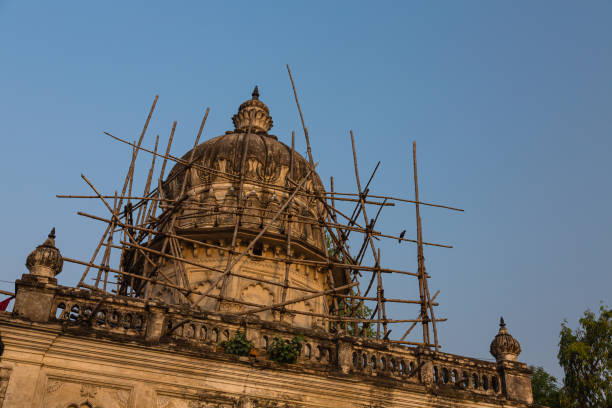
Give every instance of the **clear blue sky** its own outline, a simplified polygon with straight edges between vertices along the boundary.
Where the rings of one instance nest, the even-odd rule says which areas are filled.
[[[51,226],[57,226],[57,243],[65,256],[87,259],[101,231],[101,225],[75,215],[79,209],[106,214],[99,204],[56,199],[57,193],[89,193],[79,174],[83,172],[108,194],[120,187],[131,151],[103,135],[104,130],[132,140],[137,138],[155,93],[161,96],[145,144],[152,146],[156,132],[166,141],[173,119],[179,122],[173,153],[179,155],[189,149],[206,105],[212,108],[204,139],[231,129],[231,116],[257,83],[275,121],[274,133],[287,143],[292,129],[298,131],[298,150],[305,151],[285,64],[293,68],[320,173],[325,182],[334,174],[340,191],[354,190],[348,130],[355,130],[362,175],[382,159],[383,163],[373,189],[376,193],[412,197],[410,150],[412,139],[418,142],[422,199],[466,208],[465,214],[425,209],[423,216],[425,240],[454,244],[454,249],[426,249],[432,291],[441,289],[439,315],[450,319],[440,327],[444,351],[490,359],[488,348],[502,314],[511,332],[523,345],[520,360],[541,366],[560,377],[556,354],[560,322],[566,317],[573,327],[585,308],[597,308],[601,300],[611,305],[612,149],[612,3],[607,1],[319,2],[53,2],[0,1],[0,119],[3,229],[1,279],[11,281],[25,273],[25,256],[44,239]],[[383,213],[380,227],[395,233],[405,229],[414,237],[414,209],[406,206]],[[414,247],[390,242],[382,246],[385,264],[415,270]],[[413,281],[404,279],[387,286],[387,296],[415,297],[418,291]],[[59,282],[73,285],[82,268],[67,264]],[[408,310],[395,317],[411,318],[416,311]],[[0,281],[0,288],[11,291],[14,285]],[[144,160],[137,171],[145,172]]]

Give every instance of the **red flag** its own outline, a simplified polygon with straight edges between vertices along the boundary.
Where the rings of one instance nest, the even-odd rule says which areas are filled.
[[[6,311],[7,308],[10,303],[10,301],[15,297],[13,296],[10,297],[0,302],[0,311]]]

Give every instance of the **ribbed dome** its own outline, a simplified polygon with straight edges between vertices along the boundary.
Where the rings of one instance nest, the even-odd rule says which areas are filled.
[[[257,182],[271,184],[281,187],[290,187],[291,183],[287,182],[288,173],[291,163],[291,150],[289,146],[277,140],[276,136],[240,133],[229,133],[203,142],[195,148],[194,163],[197,167],[201,167],[213,169],[213,171],[206,171],[201,168],[194,168],[197,178],[188,179],[185,192],[198,185],[208,187],[213,180],[224,181],[237,181],[240,174],[241,158],[244,143],[248,141],[245,175],[246,179]],[[297,182],[308,174],[309,163],[300,155],[295,152],[293,167],[294,180]],[[169,180],[176,178],[171,184],[180,187],[185,168],[182,164],[176,164],[168,176]],[[170,188],[167,192],[168,198],[175,199],[180,192]],[[314,176],[315,188],[322,188],[321,182],[316,172]],[[183,155],[182,160],[187,161],[191,158],[192,150]]]
[[[26,261],[26,266],[31,274],[44,276],[53,277],[61,272],[63,265],[63,259],[59,251],[55,246],[55,228],[53,228],[45,241],[30,253]]]
[[[275,185],[279,187],[289,187],[293,185],[287,181],[291,161],[291,151],[290,147],[279,141],[276,136],[267,134],[273,123],[268,108],[259,98],[259,90],[256,86],[250,99],[241,104],[236,115],[232,119],[235,126],[235,130],[204,142],[197,146],[193,158],[195,165],[200,168],[195,169],[198,178],[189,180],[185,191],[200,185],[207,187],[213,180],[222,181],[231,181],[231,175],[236,180],[240,173],[244,143],[248,143],[245,176],[253,181]],[[293,179],[297,182],[308,173],[309,163],[300,155],[295,152],[293,160]],[[168,180],[175,178],[182,183],[182,174],[176,173],[184,173],[185,165],[178,164],[170,172]],[[176,195],[181,192],[171,188],[167,192],[168,198],[179,199]],[[315,184],[314,188],[323,188],[319,178],[315,172],[314,176]],[[181,158],[188,163],[192,156],[191,150]],[[206,171],[202,168],[210,168],[214,171]],[[172,185],[182,186],[176,182]],[[247,136],[249,126],[251,131]]]
[[[252,99],[241,104],[238,112],[233,118],[235,130],[203,142],[182,156],[182,162],[174,166],[164,183],[164,198],[175,201],[168,203],[168,214],[172,214],[172,224],[176,234],[206,244],[200,245],[178,241],[183,256],[193,261],[180,268],[169,262],[163,266],[169,279],[186,280],[195,290],[208,291],[220,299],[206,298],[198,306],[203,310],[230,312],[244,311],[246,306],[240,302],[263,305],[270,305],[284,300],[288,296],[300,296],[302,287],[307,292],[328,290],[332,285],[341,286],[348,284],[346,270],[339,268],[328,269],[316,264],[287,263],[286,258],[322,261],[327,260],[327,246],[324,228],[321,221],[326,215],[324,204],[319,201],[314,193],[324,188],[316,172],[311,174],[309,162],[268,132],[273,123],[268,108],[261,102],[256,88]],[[307,328],[325,326],[325,321],[315,315],[329,311],[329,298],[322,297],[298,303],[294,310],[306,311],[304,315],[267,311],[257,314],[262,319],[268,321],[282,321],[295,326]],[[232,274],[219,282],[219,268],[226,268],[235,259]],[[176,302],[171,293],[157,289],[152,296]],[[224,249],[247,255],[233,258],[230,252]],[[290,283],[293,294],[282,289]],[[301,184],[303,188],[294,196],[295,187]],[[150,245],[161,247],[163,243],[159,240]],[[199,296],[192,294],[193,302],[197,301]]]
[[[193,160],[194,166],[176,164],[169,174],[164,187],[165,198],[178,200],[187,194],[187,201],[183,201],[176,226],[182,232],[204,233],[221,230],[235,225],[237,214],[243,211],[240,221],[240,230],[259,231],[265,224],[272,224],[267,231],[269,236],[286,233],[287,220],[285,215],[271,221],[292,192],[294,187],[308,175],[310,166],[306,159],[297,153],[291,157],[291,148],[278,140],[276,136],[267,134],[271,121],[268,109],[258,98],[258,92],[254,92],[252,99],[242,104],[233,119],[237,129],[204,142],[182,156],[182,160],[186,162]],[[326,250],[324,235],[318,221],[323,214],[324,208],[312,195],[298,194],[288,208],[290,214],[295,215],[291,232],[292,238],[314,248],[321,253]],[[311,192],[324,190],[318,174],[313,173],[302,186],[306,191]],[[246,153],[242,197],[239,193],[242,158],[246,143]],[[249,124],[252,130],[248,134]]]
[[[495,337],[490,346],[490,353],[495,357],[497,361],[506,360],[510,360],[515,361],[521,352],[521,348],[519,343],[513,336],[509,334],[502,316],[500,319],[500,328],[498,333]]]

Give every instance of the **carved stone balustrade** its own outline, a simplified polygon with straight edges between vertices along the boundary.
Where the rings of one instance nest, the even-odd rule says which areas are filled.
[[[169,306],[157,302],[117,296],[111,296],[86,290],[57,286],[47,320],[51,324],[60,324],[67,333],[105,337],[117,341],[133,341],[165,348],[177,352],[240,362],[264,369],[271,368],[325,373],[329,375],[362,377],[362,381],[390,381],[397,386],[413,384],[426,387],[435,393],[469,393],[473,398],[522,400],[524,382],[529,380],[527,365],[515,361],[493,362],[469,358],[417,348],[403,347],[389,343],[354,337],[341,333],[330,333],[320,328],[307,329],[292,326],[285,323],[264,321],[256,316],[239,317],[205,312],[195,312],[188,307]],[[296,364],[279,364],[268,359],[267,349],[275,337],[291,340],[299,334],[304,337],[302,350]],[[237,331],[245,331],[247,337],[255,346],[249,357],[242,357],[226,354],[222,342],[233,337]]]

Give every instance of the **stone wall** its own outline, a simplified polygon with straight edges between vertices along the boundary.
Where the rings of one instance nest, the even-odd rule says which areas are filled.
[[[528,370],[524,364],[516,362],[496,363],[357,338],[318,329],[299,328],[288,324],[264,321],[254,316],[246,320],[192,311],[137,299],[98,295],[90,291],[57,286],[46,321],[41,321],[37,307],[31,310],[38,318],[30,320],[28,307],[23,304],[13,313],[0,312],[0,328],[4,349],[0,362],[0,399],[2,408],[25,407],[40,408],[183,407],[526,407],[531,401]],[[265,345],[275,337],[290,339],[299,334],[305,337],[302,353],[296,364],[278,364],[267,357]],[[225,354],[219,342],[244,329],[255,345],[255,350],[248,358]],[[18,294],[30,283],[18,280]]]

